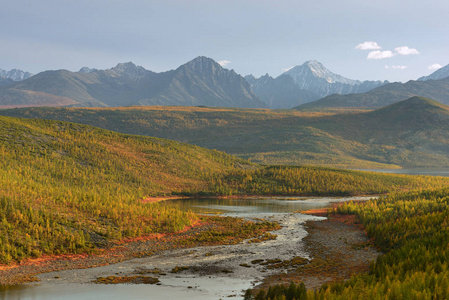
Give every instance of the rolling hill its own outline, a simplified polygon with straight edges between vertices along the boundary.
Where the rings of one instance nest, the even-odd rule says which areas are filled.
[[[209,108],[193,107],[144,107],[110,108],[30,108],[3,110],[0,114],[18,117],[53,119],[87,124],[125,133],[131,133],[172,139],[208,148],[227,152],[258,163],[272,164],[315,165],[351,168],[374,168],[432,166],[449,166],[447,107],[429,99],[415,97],[373,112],[353,114],[332,114],[306,113],[298,111],[274,111],[263,109]]]

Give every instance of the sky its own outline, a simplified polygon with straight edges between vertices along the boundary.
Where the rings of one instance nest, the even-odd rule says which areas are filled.
[[[252,74],[257,77],[267,73],[275,77],[292,67],[310,60],[317,60],[333,72],[351,79],[370,80],[409,81],[431,73],[440,67],[449,64],[449,0],[368,0],[275,0],[161,0],[0,0],[0,69],[9,70],[14,68],[36,73],[46,70],[66,69],[77,72],[83,66],[100,69],[108,69],[122,62],[132,62],[154,72],[160,72],[174,69],[198,56],[207,56],[242,75]]]

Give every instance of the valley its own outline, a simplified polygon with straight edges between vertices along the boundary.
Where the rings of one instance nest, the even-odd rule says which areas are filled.
[[[267,231],[278,230],[283,221],[275,219],[260,220],[261,214],[255,213],[255,220],[221,216],[206,216],[187,210],[181,210],[170,201],[154,202],[145,200],[155,197],[186,196],[200,198],[207,196],[241,198],[243,207],[251,202],[249,196],[282,196],[278,202],[287,203],[297,196],[341,196],[375,195],[417,190],[436,190],[449,185],[449,178],[417,176],[393,175],[317,167],[295,166],[269,166],[256,164],[221,152],[166,139],[119,133],[81,124],[47,120],[0,117],[1,128],[0,151],[3,159],[0,164],[0,204],[2,240],[0,252],[1,265],[0,274],[2,285],[34,281],[39,273],[91,267],[148,257],[172,249],[231,244],[239,244],[251,238],[262,247],[276,235]],[[267,111],[248,111],[251,119],[243,118],[238,109],[197,108],[194,113],[233,113],[242,124],[250,124],[259,118],[266,118]],[[445,108],[423,101],[432,108],[444,116]],[[292,268],[284,279],[295,278],[296,268]],[[292,114],[279,112],[278,119],[282,121]],[[80,112],[106,112],[111,109],[94,109]],[[339,116],[320,114],[314,117],[333,118]],[[297,213],[286,218],[305,218]],[[180,108],[186,113],[192,113],[191,108]],[[317,262],[304,262],[311,267]],[[223,120],[218,118],[214,120],[219,125]],[[417,103],[422,106],[423,100],[417,99]],[[174,128],[183,128],[170,122]],[[322,272],[327,272],[327,262]],[[340,214],[350,210],[339,210]],[[324,287],[316,293],[326,291]]]
[[[174,300],[449,300],[449,80],[449,1],[270,1],[182,0],[88,1],[1,1],[0,59],[0,300]]]
[[[331,72],[317,61],[309,61],[286,72],[277,78],[248,76],[244,78],[206,57],[199,57],[171,71],[155,73],[128,62],[107,70],[83,68],[78,72],[48,71],[34,75],[17,70],[2,73],[0,124],[0,291],[1,297],[56,297],[95,299],[99,296],[121,299],[130,292],[124,285],[135,287],[132,293],[137,298],[150,292],[164,298],[168,289],[185,299],[207,299],[232,296],[247,299],[331,299],[377,295],[379,285],[386,298],[422,298],[449,295],[447,279],[447,192],[449,177],[443,177],[449,165],[449,108],[445,103],[446,79],[443,71],[407,84],[351,80]],[[439,167],[436,176],[409,176],[394,173],[431,169]],[[349,169],[386,169],[390,174]],[[426,259],[427,268],[423,268],[417,253]],[[104,284],[114,284],[106,290]]]

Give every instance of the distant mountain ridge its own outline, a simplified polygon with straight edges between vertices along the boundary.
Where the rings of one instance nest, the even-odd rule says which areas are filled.
[[[159,73],[152,72],[130,62],[119,64],[115,67],[107,70],[98,70],[85,67],[78,72],[71,72],[66,70],[48,71],[42,72],[28,79],[0,88],[0,105],[12,107],[17,106],[88,106],[96,107],[142,105],[192,105],[250,107],[266,107],[252,92],[249,85],[244,78],[234,72],[223,68],[210,58],[198,57],[193,60],[181,66],[175,70]]]
[[[388,83],[388,81],[363,81],[349,79],[330,71],[319,62],[314,60],[310,60],[298,66],[294,67],[275,78],[273,78],[267,74],[259,78],[249,75],[245,77],[250,84],[255,94],[271,108],[290,108],[322,98],[335,93],[341,94],[358,93],[365,92]]]

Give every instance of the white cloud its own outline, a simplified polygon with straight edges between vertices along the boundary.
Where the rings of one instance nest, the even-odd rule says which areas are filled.
[[[430,70],[437,70],[443,67],[443,66],[437,63],[435,64],[429,65],[428,68]]]
[[[395,55],[392,51],[386,50],[388,51],[382,51],[376,50],[378,51],[372,51],[368,54],[367,59],[381,59],[390,58],[394,56]]]
[[[418,49],[410,48],[407,46],[404,46],[400,47],[396,47],[394,51],[400,55],[416,55],[421,53],[417,50]]]
[[[224,67],[232,62],[227,60],[226,60],[217,61],[219,62],[217,63],[221,65],[220,66]]]
[[[285,72],[286,72],[292,69],[294,67],[292,66],[293,67],[283,68],[282,71]]]
[[[383,48],[376,43],[377,42],[371,41],[367,41],[365,42],[360,44],[355,47],[355,49],[366,50],[378,50]]]
[[[390,68],[392,69],[403,70],[407,68],[407,66],[401,65],[396,65],[388,66],[390,65],[385,65],[385,69],[390,69]]]

